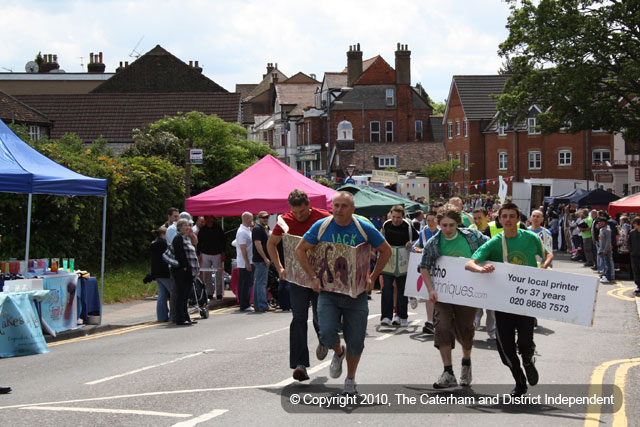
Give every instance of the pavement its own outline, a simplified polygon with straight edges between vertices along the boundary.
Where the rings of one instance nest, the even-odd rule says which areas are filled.
[[[156,305],[157,301],[155,297],[149,297],[125,303],[120,303],[108,304],[103,306],[103,313],[101,325],[83,325],[76,329],[58,333],[56,337],[45,335],[45,338],[48,343],[62,341],[94,334],[116,329],[157,322],[156,313]],[[234,293],[230,290],[226,290],[222,300],[215,300],[209,301],[208,307],[209,311],[231,306],[236,305],[237,301]]]
[[[129,302],[104,305],[101,325],[85,325],[77,329],[58,333],[56,337],[45,335],[46,342],[56,342],[94,334],[111,330],[156,322],[156,298],[147,298]],[[581,262],[570,262],[570,254],[555,252],[555,259],[569,262],[571,264],[564,264],[563,271],[579,274],[589,274],[592,270],[583,266]],[[208,307],[210,311],[238,304],[232,291],[226,289],[224,297],[221,301],[214,300],[209,302]],[[640,298],[635,297],[637,313],[640,319]],[[629,286],[634,285],[633,281],[627,280],[616,280]],[[604,287],[613,285],[601,285]]]

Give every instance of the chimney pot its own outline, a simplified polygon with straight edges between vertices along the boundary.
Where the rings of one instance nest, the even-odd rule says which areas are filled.
[[[360,51],[360,43],[357,43],[357,50]]]
[[[189,67],[193,67],[193,62],[191,59],[189,62]]]
[[[99,52],[99,63],[103,63],[103,53],[101,52]]]
[[[199,65],[199,61],[196,60],[195,63],[195,67],[198,68],[199,67],[198,63]]]
[[[90,53],[90,60],[89,62],[90,64],[94,62],[94,54],[92,53]]]
[[[127,61],[125,61],[125,67],[128,67],[129,66],[129,62]]]

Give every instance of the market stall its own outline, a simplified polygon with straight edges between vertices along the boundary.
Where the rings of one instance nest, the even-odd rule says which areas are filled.
[[[0,121],[0,192],[19,193],[27,193],[28,197],[26,239],[24,263],[27,264],[29,260],[29,252],[32,194],[39,194],[85,196],[103,196],[103,218],[100,296],[102,293],[104,272],[107,180],[103,179],[98,179],[85,176],[68,169],[46,157],[23,141],[4,123]],[[73,311],[78,310],[74,305]],[[102,302],[102,296],[98,299]]]
[[[311,206],[324,209],[331,210],[333,195],[335,191],[304,176],[295,170],[271,156],[267,155],[239,175],[220,185],[195,196],[185,199],[185,210],[192,215],[239,216],[245,211],[256,213],[262,209],[270,213],[284,213],[289,211],[288,200],[288,194],[296,188],[305,191],[309,198]]]
[[[631,195],[610,203],[608,209],[609,214],[613,217],[618,214],[623,213],[640,213],[640,192],[635,194]]]

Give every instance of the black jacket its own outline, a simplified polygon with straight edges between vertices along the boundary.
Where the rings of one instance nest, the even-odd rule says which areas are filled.
[[[172,242],[173,247],[176,260],[179,262],[179,266],[175,268],[172,267],[174,272],[176,270],[187,271],[191,272],[191,270],[186,254],[184,244],[183,235],[178,232],[174,238]]]
[[[151,273],[153,278],[170,278],[169,267],[162,258],[162,256],[166,250],[168,245],[165,239],[159,238],[152,242],[150,246],[151,256]]]
[[[640,256],[640,232],[634,229],[630,231],[628,238],[628,245],[631,257],[632,256]]]

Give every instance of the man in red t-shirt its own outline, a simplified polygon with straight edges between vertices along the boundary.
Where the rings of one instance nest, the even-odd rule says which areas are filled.
[[[317,336],[319,331],[317,311],[317,302],[318,294],[309,287],[305,287],[292,283],[287,283],[290,287],[289,294],[293,317],[290,326],[290,368],[294,369],[293,378],[299,381],[309,380],[306,368],[310,366],[309,359],[309,352],[307,342],[308,303],[312,302],[313,324]],[[278,253],[277,247],[281,240],[283,233],[299,236],[303,236],[315,222],[330,215],[328,211],[310,207],[307,194],[303,191],[296,189],[289,194],[288,201],[291,211],[280,217],[267,243],[267,250],[272,261],[279,274],[281,282],[286,282],[286,274]],[[319,342],[316,351],[316,355],[319,360],[323,360],[327,356],[328,348]]]

